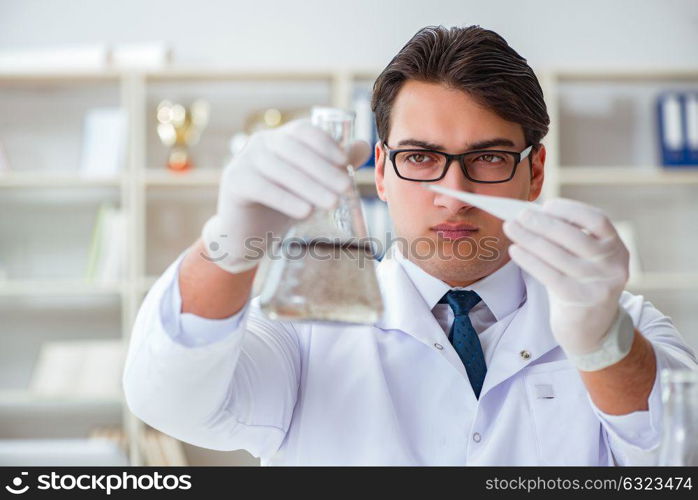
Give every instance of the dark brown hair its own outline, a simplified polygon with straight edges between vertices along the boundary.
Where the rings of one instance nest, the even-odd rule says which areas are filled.
[[[461,27],[428,26],[418,31],[403,47],[377,78],[373,86],[372,109],[375,114],[378,134],[380,140],[387,140],[390,129],[390,116],[393,103],[404,82],[408,80],[441,83],[449,87],[465,91],[480,103],[506,120],[518,123],[522,126],[527,143],[537,146],[548,131],[549,119],[541,87],[533,71],[524,59],[497,33],[477,26]]]

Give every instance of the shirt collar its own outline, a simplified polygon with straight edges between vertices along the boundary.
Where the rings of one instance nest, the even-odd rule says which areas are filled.
[[[446,283],[424,271],[421,267],[405,258],[397,247],[394,250],[394,255],[431,310],[449,290],[465,289],[475,291],[490,310],[495,317],[499,321],[518,308],[525,299],[526,289],[519,267],[511,260],[491,274],[466,287],[451,287]]]

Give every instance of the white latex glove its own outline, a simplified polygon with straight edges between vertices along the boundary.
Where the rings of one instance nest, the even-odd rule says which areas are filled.
[[[634,330],[630,317],[619,305],[619,299],[629,276],[629,254],[610,221],[601,210],[583,203],[566,199],[554,199],[543,204],[542,211],[527,210],[514,219],[503,224],[505,233],[513,243],[509,249],[510,256],[520,267],[544,284],[547,290],[550,304],[550,323],[553,335],[571,360],[579,368],[586,371],[598,370],[620,361],[630,351]]]
[[[365,141],[354,141],[345,153],[329,134],[305,120],[294,120],[279,128],[253,134],[246,145],[224,169],[219,188],[217,212],[204,226],[202,236],[208,254],[207,258],[228,272],[237,273],[253,268],[263,256],[269,236],[282,236],[293,220],[305,218],[317,207],[326,209],[335,206],[341,193],[349,188],[351,180],[346,170],[346,164],[362,165],[370,153],[370,146]]]

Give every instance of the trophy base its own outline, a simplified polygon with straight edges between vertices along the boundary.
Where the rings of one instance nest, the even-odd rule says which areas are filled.
[[[170,154],[168,160],[167,167],[170,171],[177,172],[182,172],[187,171],[192,169],[193,167],[190,156],[186,150],[178,149],[173,149]]]

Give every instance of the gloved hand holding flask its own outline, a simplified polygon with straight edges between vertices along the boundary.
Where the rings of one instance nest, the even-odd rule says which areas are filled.
[[[263,256],[269,234],[281,237],[293,220],[304,219],[317,207],[325,209],[333,207],[338,201],[340,194],[350,187],[351,181],[345,167],[349,163],[360,166],[368,156],[371,148],[363,141],[354,141],[344,152],[328,133],[310,124],[309,120],[296,120],[276,129],[254,133],[244,148],[224,169],[220,183],[216,214],[203,227],[202,237],[211,261],[230,273],[239,273],[255,267]]]

